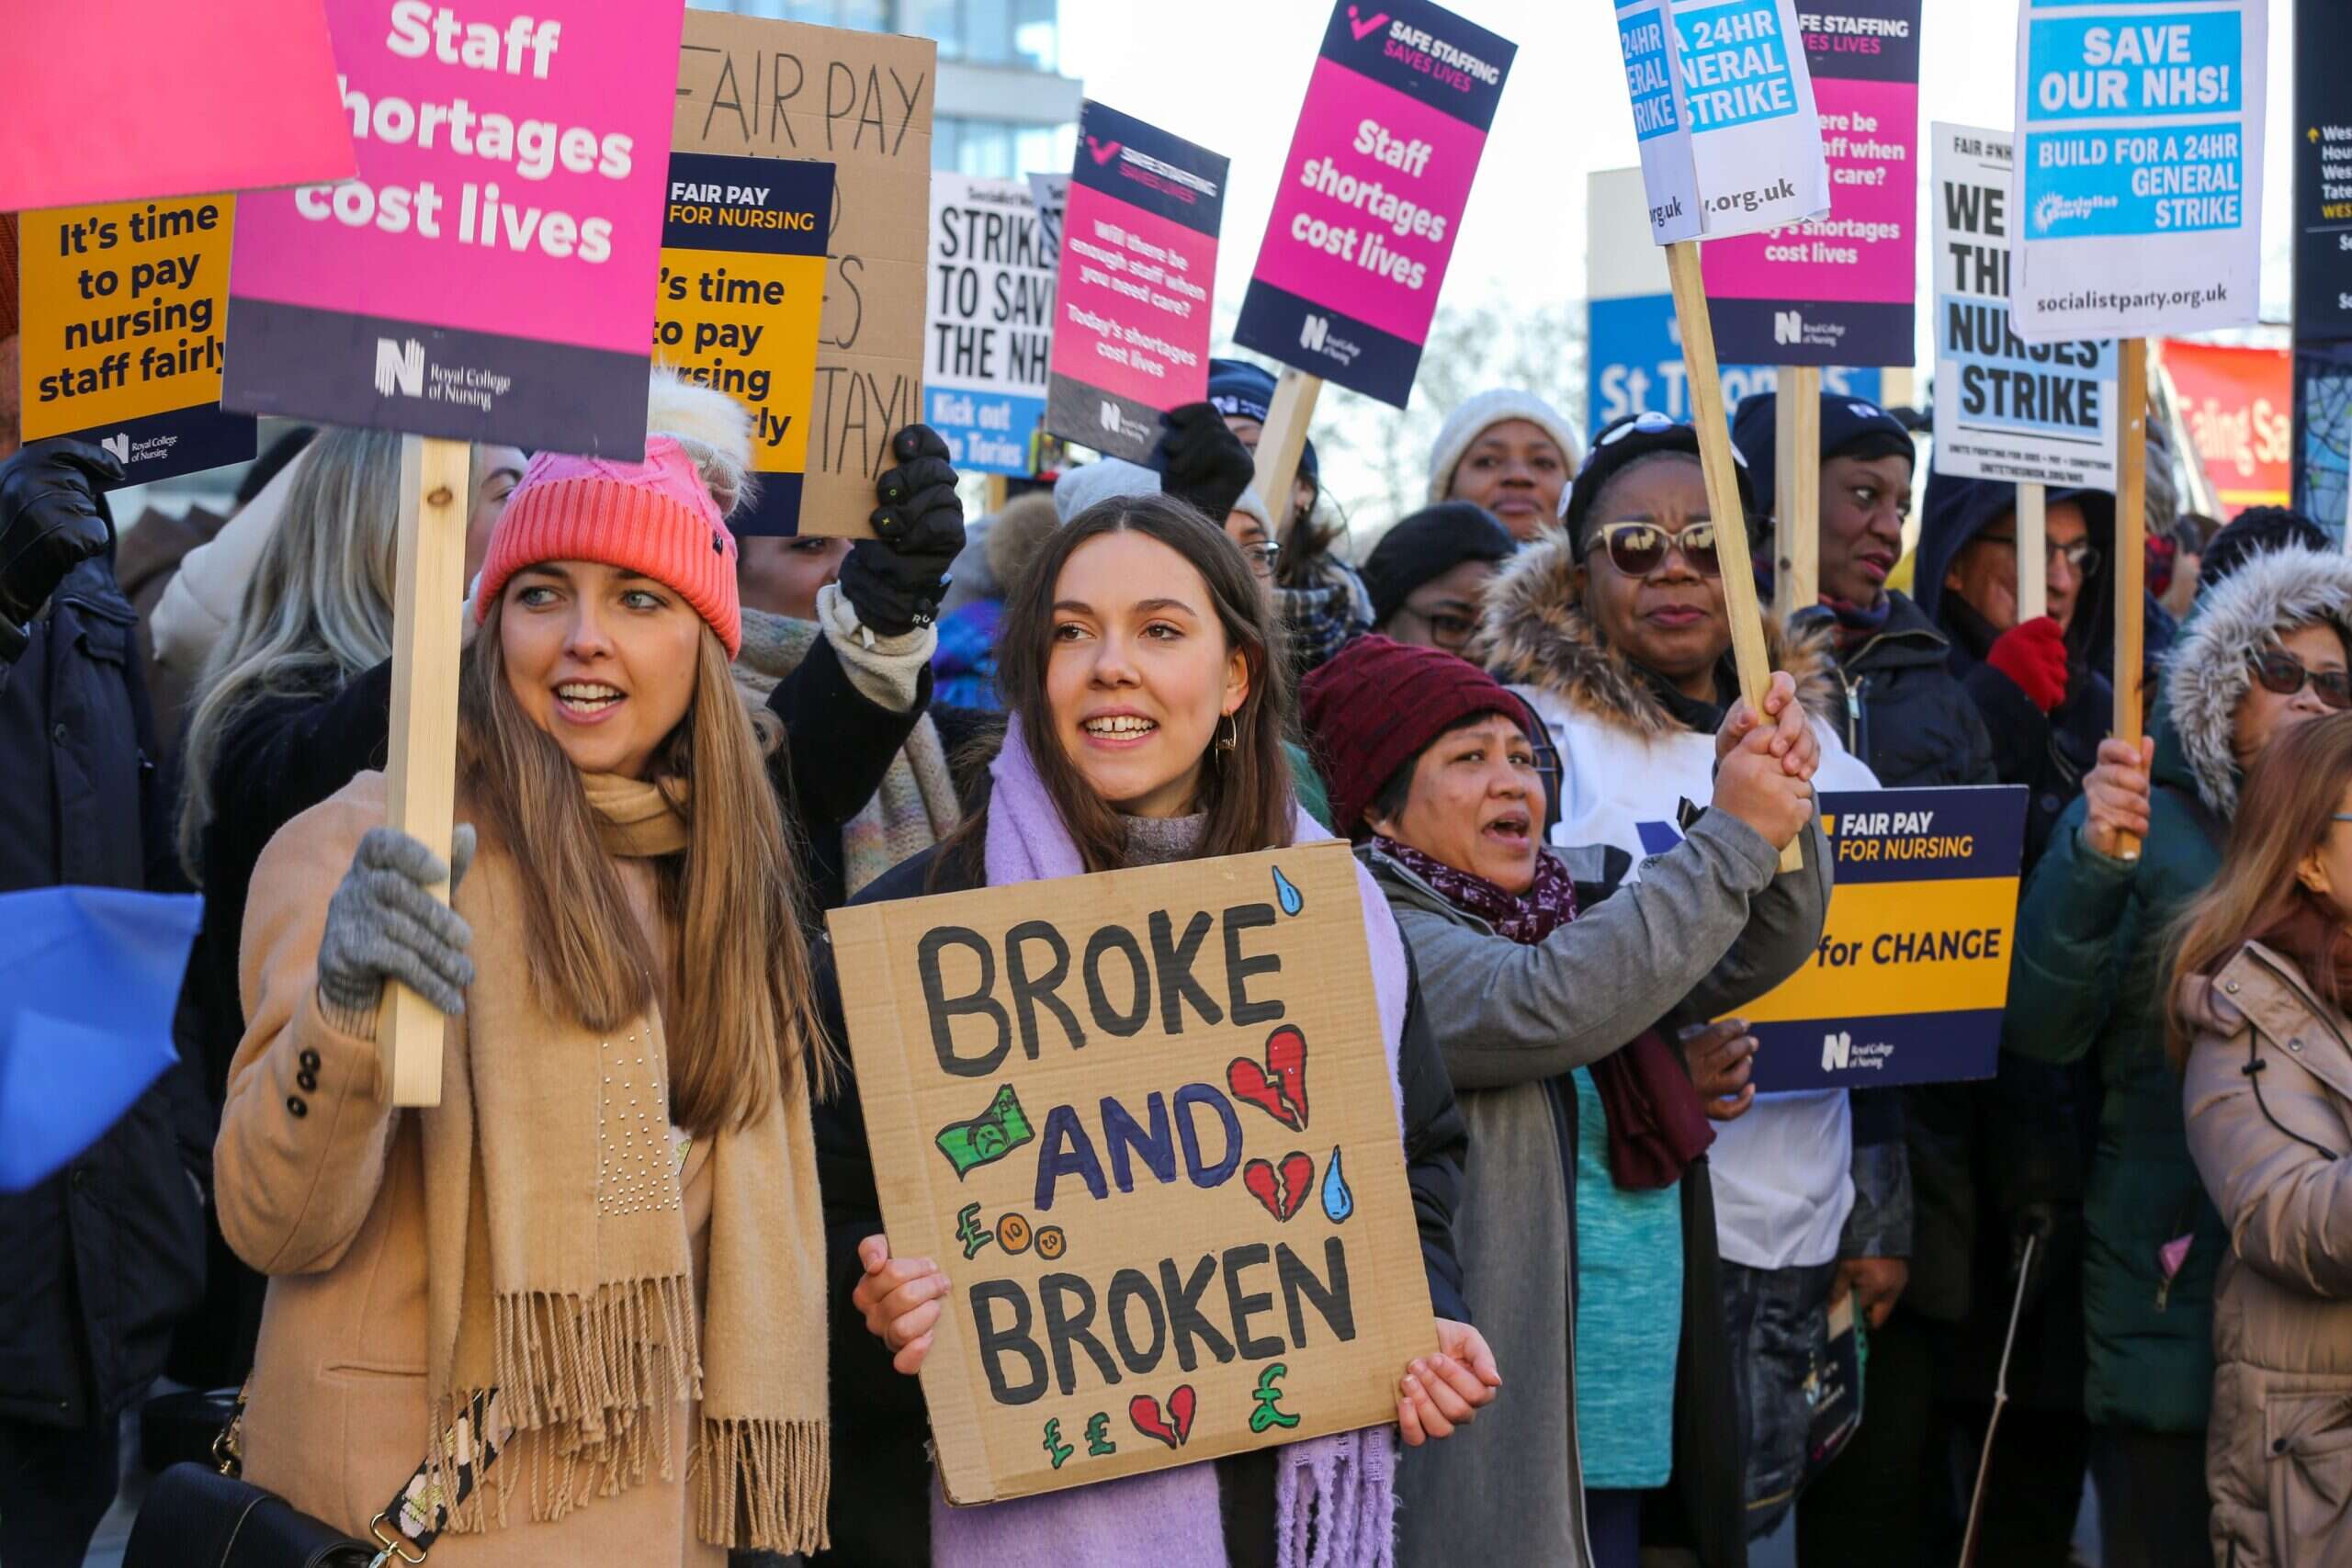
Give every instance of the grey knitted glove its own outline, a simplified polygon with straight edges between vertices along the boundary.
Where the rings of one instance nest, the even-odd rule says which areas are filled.
[[[452,867],[445,867],[420,840],[390,827],[373,829],[361,840],[352,866],[330,903],[317,963],[317,983],[322,1000],[346,1013],[370,1013],[380,1002],[385,980],[393,978],[412,987],[447,1016],[464,1012],[463,988],[474,979],[469,923],[426,890],[447,874],[453,895],[475,851],[475,830],[470,825],[459,825],[452,835]]]

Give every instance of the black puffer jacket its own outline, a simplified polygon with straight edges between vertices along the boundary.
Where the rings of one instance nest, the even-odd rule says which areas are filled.
[[[849,1303],[862,1270],[856,1245],[883,1228],[861,1100],[845,1059],[843,1082],[814,1112],[814,1134],[828,1234],[833,1455],[830,1552],[816,1560],[870,1568],[923,1568],[931,1562],[927,1419],[918,1381],[895,1372],[888,1354]],[[1440,1316],[1469,1321],[1453,1230],[1469,1139],[1446,1069],[1421,1006],[1418,978],[1411,980],[1398,1059],[1408,1176],[1433,1308]],[[1273,1467],[1264,1450],[1219,1461],[1225,1529],[1233,1568],[1251,1568],[1272,1557]],[[933,849],[901,864],[849,900],[852,906],[972,890],[987,885],[972,856]],[[822,1026],[846,1056],[847,1034],[832,945],[829,938],[812,949],[813,988]]]
[[[169,1070],[100,1140],[54,1178],[0,1201],[0,1418],[78,1429],[109,1419],[161,1371],[173,1323],[197,1303],[205,1276],[200,1180],[209,1177],[209,1135],[192,1074],[184,1065]],[[134,660],[134,614],[104,558],[83,563],[60,585],[21,659],[0,671],[0,757],[7,762],[0,800],[0,893],[70,885],[137,889],[175,887],[147,694]]]
[[[1849,752],[1866,762],[1884,788],[1996,784],[1993,743],[1978,707],[1949,666],[1951,644],[1916,603],[1900,592],[1889,592],[1891,604],[1885,626],[1840,656],[1831,671],[1837,686],[1838,712],[1833,718]]]

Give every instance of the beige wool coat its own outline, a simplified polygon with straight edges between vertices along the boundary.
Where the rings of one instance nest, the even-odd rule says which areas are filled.
[[[215,1165],[222,1230],[240,1257],[270,1278],[243,1435],[245,1477],[304,1511],[362,1537],[428,1453],[426,1127],[447,1108],[394,1111],[378,1081],[377,1043],[337,1028],[319,1008],[314,970],[328,905],[366,831],[386,820],[382,775],[365,773],[332,799],[296,818],[269,843],[253,879],[241,953],[241,992],[250,1025],[232,1064]],[[681,1403],[671,1425],[674,1471],[543,1523],[533,1522],[529,1491],[537,1433],[519,1434],[494,1463],[488,1485],[511,1484],[504,1524],[481,1534],[444,1534],[430,1551],[435,1568],[533,1568],[550,1563],[724,1566],[726,1552],[697,1540],[686,1459],[695,1411]],[[695,1140],[684,1167],[684,1213],[693,1244],[696,1314],[702,1311],[712,1190],[707,1140]],[[650,935],[657,920],[648,869],[624,861],[623,876]],[[455,897],[458,909],[481,931],[484,880],[469,877]],[[475,988],[510,980],[482,974]]]
[[[2207,1447],[2214,1562],[2224,1568],[2280,1568],[2352,1562],[2352,1022],[2312,993],[2293,960],[2250,942],[2212,978],[2184,981],[2183,1008],[2200,1026],[2187,1066],[2184,1092],[2190,1153],[2232,1237],[2219,1274],[2214,1324],[2215,1379]]]

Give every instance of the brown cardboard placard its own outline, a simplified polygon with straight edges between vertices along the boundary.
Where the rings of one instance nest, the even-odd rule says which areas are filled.
[[[1353,863],[1343,845],[1328,844],[835,910],[829,917],[886,1231],[898,1256],[935,1258],[955,1287],[921,1376],[946,1494],[959,1505],[1019,1496],[1392,1421],[1402,1369],[1436,1342],[1379,1026]]]
[[[928,39],[694,10],[685,15],[673,130],[674,151],[825,160],[836,165],[825,301],[820,323],[800,533],[870,537],[875,479],[888,465],[888,437],[921,418],[930,173],[937,45]]]

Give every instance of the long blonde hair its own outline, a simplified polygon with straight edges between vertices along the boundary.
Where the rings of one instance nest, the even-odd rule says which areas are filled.
[[[2250,770],[2217,875],[2178,919],[2166,992],[2166,1053],[2177,1071],[2183,1066],[2199,1026],[2181,1012],[2180,980],[2217,973],[2242,946],[2291,914],[2300,902],[2313,897],[2298,878],[2299,866],[2335,828],[2335,817],[2352,784],[2352,711],[2309,720],[2272,738]],[[2344,1002],[2333,969],[2304,977],[2324,999],[2340,1008]]]
[[[208,657],[197,684],[184,751],[187,786],[178,826],[178,851],[190,876],[201,882],[202,835],[215,813],[211,781],[227,735],[253,705],[267,696],[329,694],[390,656],[391,647],[401,438],[394,433],[328,428],[299,457],[282,508],[244,591],[239,614]]]
[[[810,968],[801,926],[799,878],[765,764],[763,739],[736,686],[723,645],[706,627],[699,640],[694,692],[686,716],[656,751],[649,778],[669,795],[690,827],[686,852],[652,860],[670,951],[659,966],[598,830],[578,769],[516,700],[503,669],[502,598],[466,652],[459,685],[458,782],[462,813],[514,864],[525,904],[528,982],[541,1009],[600,1031],[616,1028],[661,1004],[670,1048],[673,1117],[698,1135],[756,1122],[807,1064],[818,1093],[831,1087],[832,1066],[810,1005]],[[656,998],[654,976],[667,972],[669,994]]]

